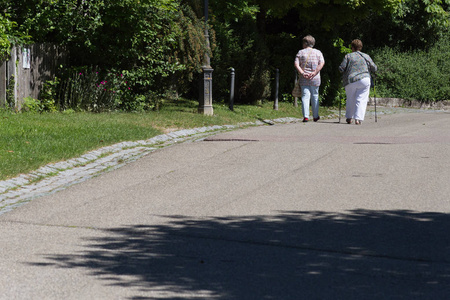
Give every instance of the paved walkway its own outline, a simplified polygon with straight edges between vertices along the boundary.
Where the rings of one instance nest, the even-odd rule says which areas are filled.
[[[158,137],[151,141],[115,145],[56,167],[48,166],[48,178],[34,183],[26,177],[12,189],[3,185],[2,202],[16,201],[5,205],[0,218],[0,299],[331,299],[446,299],[450,297],[450,165],[450,113],[442,111],[398,110],[378,110],[378,123],[369,111],[363,126],[339,124],[336,119],[305,123],[294,120],[278,120],[275,126],[253,126],[239,130],[228,127],[208,128]],[[19,201],[29,202],[19,207]]]
[[[259,122],[236,125],[214,126],[184,130],[158,136],[147,140],[132,142],[124,142],[92,151],[78,158],[47,165],[35,171],[8,180],[0,181],[0,215],[10,211],[36,198],[56,192],[66,188],[71,185],[79,183],[105,172],[119,168],[144,156],[158,149],[177,143],[199,139],[218,132],[232,130],[244,126],[257,126],[278,123],[298,122],[302,119],[290,118],[280,118],[282,119],[259,121]],[[404,113],[435,113],[444,111],[430,110],[423,110],[407,108],[378,107],[377,115],[381,117],[384,115]],[[376,116],[374,107],[369,107],[367,114],[368,118]],[[335,116],[340,112],[335,111]],[[345,117],[340,121],[345,122]],[[345,114],[345,110],[341,114]]]
[[[79,183],[105,172],[119,168],[144,156],[154,151],[174,144],[191,140],[200,139],[206,136],[220,132],[231,130],[244,126],[254,126],[277,123],[295,122],[299,120],[293,118],[283,118],[283,119],[260,121],[259,122],[236,125],[214,126],[182,130],[157,136],[151,139],[133,142],[124,142],[92,151],[78,158],[51,164],[42,167],[28,174],[23,174],[19,176],[8,180],[0,181],[0,215],[16,208],[36,198],[56,192],[66,188],[71,185]]]

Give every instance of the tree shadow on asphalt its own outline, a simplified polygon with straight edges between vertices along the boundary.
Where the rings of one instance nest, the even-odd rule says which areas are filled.
[[[192,218],[185,216],[166,216],[162,225],[149,226],[141,225],[105,229],[105,238],[86,238],[88,245],[84,251],[77,255],[54,255],[46,257],[51,262],[47,265],[65,268],[81,268],[97,278],[102,278],[115,285],[137,289],[139,295],[153,292],[165,299],[390,299],[447,299],[450,295],[450,214],[407,211],[387,211],[353,210],[343,213],[285,211],[273,216],[241,216],[209,218]],[[136,296],[132,299],[154,299],[159,297],[150,298]]]

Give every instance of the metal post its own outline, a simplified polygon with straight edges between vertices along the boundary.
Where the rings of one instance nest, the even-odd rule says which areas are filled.
[[[207,23],[208,19],[208,0],[204,0],[204,9],[205,23]]]
[[[230,96],[229,109],[232,111],[234,111],[234,98],[235,80],[235,69],[233,68],[231,68],[231,79]]]
[[[374,97],[375,113],[375,122],[377,122],[377,101],[376,103],[377,99],[376,97],[375,82],[376,84],[375,79],[375,77],[373,78],[374,82],[374,88],[373,86],[374,92]]]
[[[274,110],[278,110],[278,98],[279,82],[279,69],[276,69],[275,84],[275,95]]]
[[[212,74],[213,70],[210,65],[210,58],[209,54],[210,48],[209,36],[207,23],[208,19],[208,0],[204,0],[204,5],[205,27],[205,36],[206,50],[204,58],[204,62],[202,67],[203,73],[203,78],[200,83],[200,87],[199,104],[198,112],[202,114],[209,115],[213,115],[212,96]]]

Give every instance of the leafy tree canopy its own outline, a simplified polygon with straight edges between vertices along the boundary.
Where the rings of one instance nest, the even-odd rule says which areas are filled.
[[[214,87],[220,87],[224,95],[228,90],[228,70],[231,66],[240,68],[236,82],[241,83],[240,93],[259,99],[269,93],[266,89],[270,83],[270,75],[274,67],[281,67],[282,74],[292,74],[292,57],[298,49],[300,36],[310,33],[314,35],[326,56],[327,62],[323,76],[337,82],[333,67],[339,59],[340,51],[332,42],[339,41],[342,49],[354,38],[361,38],[370,49],[386,45],[404,50],[430,46],[448,30],[450,0],[221,0],[209,0],[209,19],[215,81]],[[136,91],[140,92],[150,89],[165,89],[174,86],[192,90],[194,74],[199,71],[204,54],[207,50],[204,35],[204,0],[120,0],[114,1],[90,0],[1,0],[0,8],[0,55],[8,54],[11,43],[18,40],[25,41],[24,36],[31,35],[34,42],[52,42],[67,46],[71,51],[71,62],[75,65],[96,65],[106,68],[125,70]],[[291,86],[289,77],[283,86]]]
[[[9,33],[12,29],[13,23],[9,20],[4,15],[0,15],[0,58],[2,59],[8,55],[10,50],[11,44],[10,45]]]
[[[337,25],[343,25],[356,22],[365,18],[373,11],[379,12],[386,11],[394,11],[400,4],[402,0],[281,0],[274,2],[270,0],[252,0],[259,5],[262,9],[271,10],[276,16],[281,17],[286,15],[288,11],[295,9],[299,14],[301,19],[305,21],[312,21],[321,25],[324,29],[331,30]]]
[[[200,68],[202,56],[205,51],[202,26],[190,8],[177,0],[120,0],[114,1],[92,0],[25,0],[21,1],[11,0],[4,0],[0,5],[0,10],[8,12],[21,31],[31,35],[34,42],[51,42],[66,46],[70,51],[72,65],[98,65],[104,68],[114,68],[128,71],[129,76],[136,86],[146,89],[152,86],[156,89],[162,89],[171,83],[165,79],[176,73],[180,73],[189,78],[193,72]]]
[[[10,53],[11,47],[13,43],[26,43],[29,37],[23,34],[17,30],[17,22],[11,20],[9,13],[0,14],[0,59],[2,61],[8,57]]]

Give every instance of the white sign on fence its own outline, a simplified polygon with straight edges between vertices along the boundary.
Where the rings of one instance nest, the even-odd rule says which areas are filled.
[[[30,69],[31,64],[30,49],[28,48],[24,48],[22,53],[23,63],[23,68],[26,69]]]

